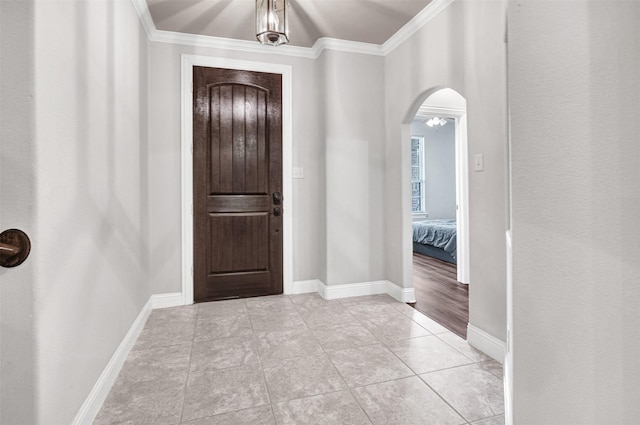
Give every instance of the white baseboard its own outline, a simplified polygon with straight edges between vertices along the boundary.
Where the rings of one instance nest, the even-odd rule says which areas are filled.
[[[392,282],[385,280],[335,285],[327,285],[323,282],[319,280],[314,281],[304,281],[307,282],[314,282],[318,293],[324,298],[328,300],[360,296],[383,294],[387,294],[402,302],[415,302],[414,288],[402,288]],[[306,292],[312,292],[311,290]]]
[[[158,309],[163,308],[174,307],[184,305],[182,292],[174,292],[176,293],[155,294],[150,297],[150,300],[152,304],[152,309]]]
[[[291,294],[293,295],[318,292],[318,288],[324,283],[318,279],[298,281],[293,282]]]
[[[470,345],[486,354],[502,364],[504,363],[506,348],[506,343],[481,329],[476,327],[469,323],[467,329],[467,341]]]
[[[414,288],[403,288],[390,281],[387,281],[387,293],[395,299],[404,303],[416,303]]]
[[[71,425],[91,425],[100,409],[119,373],[130,351],[142,330],[147,319],[152,310],[153,300],[152,296],[144,306],[131,326],[129,330],[113,355],[79,410],[74,419]]]
[[[504,371],[504,388],[505,410],[505,425],[513,425],[513,409],[512,405],[513,401],[513,389],[511,388],[512,376],[512,365],[508,362],[510,362],[509,356],[505,356]]]
[[[318,293],[324,298],[328,300],[359,296],[383,294],[387,293],[387,281],[379,281],[355,283],[335,285],[327,285],[320,281],[318,288]]]

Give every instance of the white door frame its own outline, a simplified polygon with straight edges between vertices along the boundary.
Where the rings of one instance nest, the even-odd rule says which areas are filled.
[[[184,305],[194,304],[193,251],[193,154],[192,150],[193,138],[193,99],[192,95],[193,71],[194,66],[212,67],[270,73],[282,74],[282,131],[283,219],[283,292],[290,295],[293,285],[293,222],[292,147],[292,67],[288,65],[230,59],[217,57],[183,54],[181,60],[181,108],[182,122],[181,129],[182,199],[182,301]]]
[[[456,211],[457,227],[457,279],[460,283],[469,284],[470,280],[469,229],[469,218],[468,187],[469,183],[468,172],[468,157],[467,124],[466,109],[450,108],[442,108],[429,106],[428,108],[420,108],[421,112],[425,112],[435,115],[447,118],[451,118],[455,120],[455,163],[456,185],[456,201],[457,207]],[[407,170],[411,164],[406,164]],[[410,186],[410,181],[404,183]]]

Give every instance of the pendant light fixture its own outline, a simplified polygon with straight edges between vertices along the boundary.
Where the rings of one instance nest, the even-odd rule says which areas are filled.
[[[447,122],[447,120],[443,118],[439,117],[436,116],[429,119],[426,123],[429,127],[440,126],[444,126]]]
[[[262,44],[276,46],[288,43],[289,41],[287,0],[256,0],[256,37]]]

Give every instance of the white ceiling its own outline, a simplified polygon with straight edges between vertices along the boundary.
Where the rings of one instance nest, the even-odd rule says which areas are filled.
[[[296,46],[311,47],[318,38],[326,37],[381,45],[428,5],[433,0],[289,0],[290,8],[290,44]],[[152,18],[157,29],[168,31],[235,39],[255,41],[255,0],[146,0]]]

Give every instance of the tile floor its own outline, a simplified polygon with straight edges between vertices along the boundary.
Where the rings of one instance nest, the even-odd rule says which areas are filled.
[[[385,295],[359,297],[328,301],[315,294],[276,296],[217,302],[153,311],[93,425],[180,425],[304,424],[445,425],[504,425],[502,368],[500,364],[471,347],[463,340],[412,308]]]

